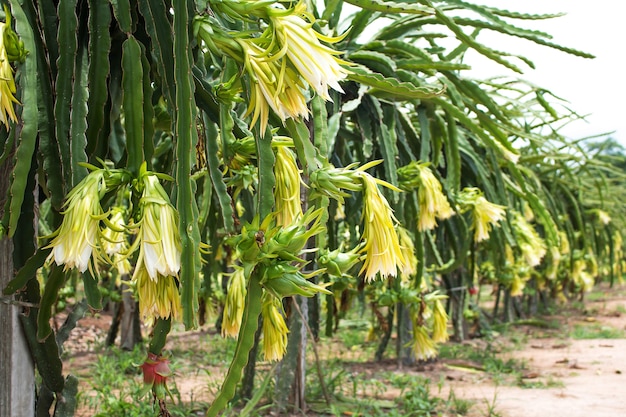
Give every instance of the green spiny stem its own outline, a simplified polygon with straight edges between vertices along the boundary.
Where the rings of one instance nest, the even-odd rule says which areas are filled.
[[[225,408],[234,395],[238,384],[241,378],[243,369],[248,361],[248,355],[254,344],[254,337],[258,327],[258,323],[261,312],[261,304],[262,288],[260,284],[260,277],[255,268],[252,273],[249,281],[243,315],[242,323],[240,329],[235,353],[222,386],[219,392],[211,406],[208,410],[206,416],[209,417],[215,417]]]
[[[167,337],[171,329],[171,319],[158,319],[155,326],[153,331],[153,335],[149,345],[149,352],[156,355],[160,355],[165,345]]]
[[[190,1],[178,1],[173,3],[174,11],[174,71],[176,91],[175,95],[176,111],[175,116],[176,160],[176,187],[177,197],[176,205],[180,218],[179,230],[181,239],[181,269],[180,273],[181,297],[183,312],[183,321],[187,329],[197,327],[198,294],[200,262],[199,255],[200,233],[198,227],[198,209],[195,197],[195,186],[190,177],[195,154],[194,147],[198,140],[195,122],[195,103],[193,97],[193,87],[191,75],[191,58],[189,46],[189,11]]]

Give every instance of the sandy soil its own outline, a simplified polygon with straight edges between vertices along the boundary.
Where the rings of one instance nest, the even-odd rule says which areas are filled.
[[[526,359],[529,366],[524,383],[531,385],[535,380],[548,387],[534,388],[522,388],[515,386],[496,384],[485,376],[479,374],[459,375],[459,371],[448,373],[448,378],[455,378],[446,385],[448,390],[452,388],[457,397],[476,400],[472,415],[488,415],[487,411],[490,406],[502,417],[562,417],[614,417],[626,415],[626,375],[626,340],[591,339],[571,341],[567,347],[561,348],[561,340],[546,339],[536,348],[528,348],[516,353],[514,357]]]
[[[442,395],[453,389],[457,397],[475,400],[470,416],[489,416],[489,408],[495,411],[491,416],[510,417],[612,417],[626,416],[626,339],[582,339],[545,337],[541,332],[532,332],[524,348],[505,355],[524,362],[527,368],[522,376],[524,384],[530,387],[540,385],[540,388],[523,388],[509,384],[497,384],[483,372],[464,372],[457,369],[435,369],[431,371],[434,381],[444,373],[447,382]],[[584,315],[562,318],[562,326],[585,325],[602,326],[615,329],[626,329],[626,297],[619,297],[586,303],[587,309]]]

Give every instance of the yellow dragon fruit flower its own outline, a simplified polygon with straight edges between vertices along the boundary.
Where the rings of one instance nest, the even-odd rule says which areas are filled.
[[[539,235],[533,226],[527,221],[523,215],[518,212],[515,212],[513,218],[512,224],[514,228],[516,236],[518,240],[518,244],[525,258],[528,265],[533,267],[539,265],[547,250],[544,240]]]
[[[329,87],[341,93],[345,92],[338,83],[345,78],[349,72],[339,64],[347,64],[336,57],[342,53],[320,43],[320,40],[330,44],[340,41],[345,36],[335,37],[324,36],[312,28],[315,19],[312,14],[307,12],[305,2],[300,2],[287,13],[280,11],[269,13],[274,32],[282,51],[286,54],[290,62],[320,97],[327,101],[331,100],[329,93]]]
[[[95,249],[98,252],[100,245],[100,221],[105,218],[100,202],[100,198],[106,190],[104,170],[96,170],[91,172],[78,184],[71,190],[64,205],[63,220],[61,226],[53,233],[54,238],[47,247],[52,249],[51,258],[59,265],[64,265],[64,269],[76,268],[81,272],[85,272],[89,266],[89,262]]]
[[[244,268],[239,266],[234,266],[234,272],[230,276],[223,314],[222,325],[222,336],[237,338],[242,320],[246,294],[247,292]]]
[[[17,122],[17,118],[14,107],[14,103],[20,103],[15,97],[16,89],[13,73],[13,70],[10,64],[4,33],[11,28],[4,23],[0,22],[0,122],[3,123],[9,130],[9,121]]]
[[[167,195],[160,184],[157,175],[147,174],[142,177],[144,188],[140,203],[142,207],[142,217],[139,223],[138,242],[140,246],[140,251],[137,263],[139,267],[143,263],[150,278],[156,281],[158,276],[177,276],[180,269],[181,245],[178,227],[178,214],[176,210],[171,204]]]
[[[558,247],[549,247],[550,261],[547,267],[545,273],[545,277],[549,280],[554,280],[556,279],[562,255]]]
[[[417,360],[426,360],[437,356],[437,350],[435,344],[431,338],[428,334],[426,328],[422,325],[414,324],[413,331],[413,351]]]
[[[182,309],[180,296],[175,277],[158,274],[155,280],[150,276],[146,268],[142,265],[137,265],[135,272],[131,281],[136,292],[139,303],[139,309],[142,320],[149,326],[153,324],[155,319],[161,318],[166,319],[170,318],[176,320],[180,318]]]
[[[471,187],[472,188],[464,188],[458,196],[458,200],[464,210],[472,209],[472,227],[474,230],[474,242],[480,242],[489,238],[492,225],[496,225],[505,218],[505,206],[492,203],[487,200],[479,189]]]
[[[125,229],[126,225],[124,218],[124,210],[118,207],[114,207],[111,211],[111,213],[108,224],[102,229],[102,248],[105,253],[110,256],[125,252],[128,248]]]
[[[523,274],[525,275],[527,271],[523,268],[520,271],[520,267],[514,274],[509,287],[511,297],[517,297],[522,295],[526,284],[527,277],[522,275]]]
[[[597,209],[595,213],[599,221],[604,225],[608,225],[611,221],[612,220],[609,214],[603,210]]]
[[[288,330],[283,314],[281,314],[282,308],[281,300],[266,293],[262,303],[262,311],[263,324],[262,328],[263,334],[263,348],[264,356],[267,361],[277,361],[282,359],[286,351]]]
[[[419,162],[415,161],[398,169],[398,177],[401,188],[408,190],[418,189],[418,197],[419,211],[418,228],[420,231],[433,230],[437,225],[437,219],[444,220],[455,214],[442,190],[442,186],[429,167],[429,162]]]
[[[408,261],[404,258],[395,226],[397,221],[389,204],[377,186],[377,180],[366,172],[361,172],[361,178],[363,185],[364,199],[363,218],[364,224],[362,238],[365,243],[361,251],[365,253],[364,263],[360,273],[365,272],[366,281],[372,281],[378,273],[384,278],[397,275],[397,268],[404,270]],[[389,184],[386,185],[395,188]]]
[[[301,193],[300,194],[301,180],[300,173],[294,152],[290,150],[287,146],[276,146],[276,161],[274,167],[275,181],[275,201],[276,223],[279,226],[289,226],[302,216]]]
[[[251,79],[251,87],[249,105],[245,116],[253,114],[250,125],[253,126],[259,119],[261,132],[265,131],[269,118],[269,108],[284,122],[288,118],[296,119],[300,117],[308,118],[308,109],[303,91],[305,86],[295,72],[290,68],[285,67],[279,56],[271,56],[270,52],[263,49],[252,40],[240,39],[239,41],[245,54],[245,67]]]
[[[432,338],[433,342],[437,343],[441,343],[445,342],[449,340],[449,336],[447,328],[449,318],[441,300],[446,296],[439,296],[441,297],[434,300],[433,309],[433,329]]]
[[[434,175],[430,169],[426,164],[419,164],[419,171],[420,186],[418,189],[419,216],[418,227],[420,231],[430,230],[434,229],[437,225],[436,219],[444,220],[455,214],[450,205],[446,197],[443,193],[441,184]]]
[[[403,226],[398,226],[397,228],[402,255],[406,262],[401,270],[402,278],[406,280],[417,272],[418,260],[415,254],[415,248],[413,240],[408,231]]]
[[[129,274],[131,270],[131,266],[127,255],[129,248],[127,237],[126,224],[124,217],[124,209],[115,206],[111,211],[111,215],[102,232],[102,248],[107,260],[112,266],[116,268],[120,275],[125,275]]]

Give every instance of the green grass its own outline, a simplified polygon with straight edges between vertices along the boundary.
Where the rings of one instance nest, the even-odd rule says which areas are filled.
[[[624,330],[602,325],[596,323],[594,324],[576,324],[568,333],[569,337],[576,340],[589,339],[618,339],[626,337],[626,333]]]
[[[533,389],[543,389],[560,388],[564,388],[565,384],[560,380],[555,378],[550,374],[547,378],[529,379],[524,379],[520,378],[517,385],[522,388]]]
[[[86,408],[92,411],[94,417],[117,416],[140,417],[152,417],[158,414],[158,407],[154,406],[151,393],[143,394],[143,380],[140,366],[144,361],[146,353],[140,347],[129,352],[114,347],[101,353],[90,367],[89,372],[90,376],[89,383],[91,390],[87,392],[83,391],[79,392],[79,403],[82,408]],[[174,382],[170,380],[167,384],[172,396],[168,399],[168,409],[173,417],[186,417],[192,415],[200,404],[184,404],[181,400],[180,395]],[[174,373],[178,368],[177,360],[173,359],[170,367]]]
[[[516,379],[522,371],[526,369],[526,363],[517,359],[511,358],[506,359],[501,357],[502,354],[516,349],[517,344],[507,348],[501,349],[489,344],[483,347],[460,344],[446,344],[441,347],[439,356],[443,359],[458,359],[471,361],[481,366],[484,371],[497,383],[505,383],[509,377]]]

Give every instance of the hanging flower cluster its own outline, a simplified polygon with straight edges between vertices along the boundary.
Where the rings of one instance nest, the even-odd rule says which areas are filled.
[[[480,242],[488,239],[493,225],[497,226],[499,222],[505,218],[505,206],[492,203],[487,200],[479,189],[473,187],[469,188],[464,188],[456,198],[461,207],[461,212],[471,210],[472,224],[474,231],[474,242]]]
[[[437,291],[421,293],[422,289],[415,289],[403,283],[399,291],[387,288],[382,288],[382,293],[377,294],[378,304],[382,306],[390,306],[396,303],[401,303],[408,306],[413,330],[413,339],[411,344],[416,360],[426,360],[435,357],[437,353],[437,344],[446,342],[449,338],[447,327],[449,318],[442,301],[448,298]]]
[[[512,225],[516,235],[518,244],[527,263],[531,267],[539,265],[546,252],[546,245],[543,239],[539,235],[533,226],[529,222],[523,214],[513,211]]]
[[[419,216],[418,223],[418,228],[420,231],[433,230],[437,225],[437,219],[444,220],[455,214],[442,190],[441,184],[429,167],[429,163],[414,161],[407,165],[398,169],[398,178],[401,189],[408,190],[418,189]]]
[[[15,111],[14,104],[19,104],[19,102],[15,97],[16,89],[11,62],[22,62],[27,53],[22,42],[11,28],[11,13],[5,4],[4,9],[6,18],[6,22],[0,22],[0,122],[4,124],[7,129],[9,128],[9,122],[17,122],[17,117]]]
[[[97,275],[98,266],[107,264],[118,269],[121,274],[130,274],[130,257],[139,249],[131,281],[138,296],[141,316],[149,324],[157,318],[176,318],[180,317],[181,305],[177,278],[180,268],[181,245],[178,228],[178,216],[156,174],[147,171],[144,163],[132,189],[130,172],[124,170],[100,169],[89,165],[90,173],[70,191],[64,205],[63,220],[59,228],[50,236],[52,240],[47,247],[52,249],[49,259],[67,269],[76,269],[82,273],[89,269],[92,275]],[[114,206],[105,213],[100,202],[106,193],[117,191],[126,200],[124,205],[129,206],[132,200],[130,190],[136,194],[140,194],[136,223],[128,224],[125,215],[128,211],[120,205]],[[129,235],[137,233],[133,245],[128,245]]]
[[[371,281],[379,274],[383,278],[396,276],[398,268],[402,271],[409,267],[400,244],[398,233],[396,227],[398,222],[387,200],[377,185],[381,185],[394,191],[400,192],[401,190],[385,181],[380,180],[364,171],[378,164],[383,161],[373,161],[354,169],[358,164],[352,164],[344,168],[336,168],[328,165],[313,172],[310,176],[311,194],[325,196],[343,202],[344,197],[349,195],[343,190],[358,191],[363,191],[363,231],[361,237],[363,244],[360,252],[364,254],[362,267],[360,273],[364,273],[366,280]]]
[[[332,100],[329,89],[343,92],[339,82],[347,77],[348,71],[344,66],[348,64],[338,58],[339,52],[322,43],[332,44],[342,40],[343,36],[335,37],[325,36],[312,28],[316,18],[307,11],[305,2],[299,2],[287,9],[275,1],[252,2],[245,0],[232,0],[216,3],[213,11],[232,19],[238,19],[258,23],[263,32],[256,38],[248,32],[233,35],[222,28],[217,19],[210,16],[196,16],[194,31],[211,52],[219,56],[225,55],[237,61],[248,75],[249,91],[247,115],[252,115],[250,126],[254,126],[259,120],[262,133],[266,130],[271,111],[283,122],[287,119],[308,118],[307,98],[309,88],[326,101]]]
[[[266,359],[271,361],[281,359],[285,351],[287,336],[287,330],[282,311],[282,298],[297,295],[310,297],[318,293],[331,294],[325,287],[308,280],[313,276],[317,275],[322,271],[313,271],[309,274],[303,274],[302,267],[308,263],[298,256],[305,250],[308,239],[326,230],[321,223],[322,209],[308,211],[288,226],[278,225],[276,213],[269,214],[261,223],[257,217],[252,223],[244,226],[240,234],[232,238],[229,243],[235,250],[235,258],[242,264],[234,266],[235,272],[231,275],[224,314],[223,334],[237,337],[240,328],[246,292],[245,287],[246,277],[254,271],[260,276],[260,283],[263,289],[263,306],[261,312],[264,318],[263,333],[263,347]]]

